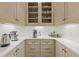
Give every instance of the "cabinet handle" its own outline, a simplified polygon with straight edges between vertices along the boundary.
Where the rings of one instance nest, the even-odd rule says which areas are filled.
[[[67,51],[65,49],[61,49],[66,53]]]
[[[63,51],[65,50],[63,49],[62,49]]]
[[[16,18],[15,20],[18,21],[20,20]]]
[[[18,52],[19,48],[17,48],[15,52]]]
[[[66,21],[65,17],[63,20],[62,18],[62,21]]]

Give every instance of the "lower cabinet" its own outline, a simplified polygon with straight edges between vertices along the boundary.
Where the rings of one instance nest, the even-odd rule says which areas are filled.
[[[24,57],[25,55],[25,41],[21,43],[19,44],[21,45],[19,45],[15,48],[9,53],[5,56],[8,57]]]
[[[79,57],[78,55],[68,48],[63,45],[57,41],[56,42],[56,57]]]
[[[6,57],[79,57],[79,55],[78,55],[72,51],[72,50],[66,47],[62,44],[59,42],[52,39],[28,39],[26,40],[19,44],[19,45],[6,55]]]
[[[27,40],[26,41],[26,56],[29,57],[53,57],[54,55],[54,40],[46,39],[42,39],[44,40],[40,39],[34,39],[34,42],[33,39],[29,39]]]

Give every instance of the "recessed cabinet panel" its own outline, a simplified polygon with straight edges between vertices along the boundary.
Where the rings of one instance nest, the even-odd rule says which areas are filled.
[[[64,48],[63,44],[62,46],[57,40],[56,43],[56,57],[65,57]]]
[[[68,14],[67,19],[69,19],[65,22],[68,23],[75,23],[75,24],[79,23],[79,15],[78,17],[79,13],[79,2],[69,2],[67,3],[68,7]]]
[[[79,56],[70,49],[66,47],[62,44],[57,41],[56,42],[56,57],[77,57]]]
[[[64,24],[65,20],[64,21],[65,17],[65,3],[63,2],[54,2],[54,23],[55,25],[59,25]]]
[[[14,2],[8,3],[10,2],[0,2],[0,23],[13,23],[15,20],[15,13],[16,15],[15,11],[16,13],[16,9],[15,6],[16,8],[16,3]]]
[[[55,53],[54,48],[54,40],[46,39],[30,39],[26,40],[26,49],[27,47],[26,52],[26,56],[29,57],[49,57],[49,56],[53,57],[54,55],[54,51]]]

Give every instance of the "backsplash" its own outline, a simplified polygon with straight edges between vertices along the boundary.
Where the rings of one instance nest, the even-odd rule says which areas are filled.
[[[40,31],[42,36],[47,36],[49,33],[54,31],[55,29],[55,27],[47,26],[18,26],[6,24],[5,25],[1,24],[0,25],[0,29],[1,27],[0,32],[0,38],[2,34],[5,33],[9,33],[11,31],[19,31],[16,33],[20,34],[18,35],[22,37],[23,36],[32,36],[33,32],[33,29],[36,29],[39,33]]]
[[[65,25],[56,27],[57,28],[56,31],[60,33],[61,33],[63,38],[67,38],[73,40],[77,42],[79,42],[78,38],[79,40],[79,24],[69,24]]]
[[[48,34],[54,31],[54,30],[61,34],[62,37],[64,38],[68,38],[73,40],[77,42],[79,42],[78,37],[79,39],[79,24],[72,24],[60,26],[55,27],[53,26],[18,26],[6,24],[5,25],[1,24],[0,25],[0,38],[2,34],[5,33],[9,33],[11,31],[17,31],[17,32],[21,38],[22,37],[25,36],[23,37],[27,36],[25,37],[32,36],[33,32],[33,29],[35,29],[39,32],[41,32],[41,35],[44,36],[48,36]]]

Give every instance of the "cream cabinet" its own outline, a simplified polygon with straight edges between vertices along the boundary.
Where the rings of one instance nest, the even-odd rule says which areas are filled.
[[[56,54],[53,53],[55,53],[54,48],[54,40],[46,39],[33,39],[35,40],[31,39],[27,39],[26,42],[26,56],[29,57],[52,57]]]
[[[25,57],[25,41],[19,44],[19,45],[6,55],[6,57]]]
[[[54,2],[54,24],[56,25],[60,25],[65,24],[67,15],[67,4],[64,2]]]
[[[10,2],[12,3],[6,2],[0,2],[0,23],[11,23],[12,21],[12,24],[15,19],[15,13],[16,15],[15,11],[16,13],[16,9],[15,6],[16,8],[16,3]]]
[[[41,52],[41,57],[54,57],[55,55],[55,46],[54,48],[55,44],[55,41],[52,39],[53,40],[49,39],[44,39],[42,40],[41,41],[41,50],[40,48]]]
[[[67,48],[66,50],[67,52],[66,53],[66,57],[79,57],[79,55],[74,52],[71,50]]]
[[[26,57],[39,57],[40,55],[40,39],[27,39],[26,42]]]
[[[60,45],[62,44],[57,41],[56,42],[56,57],[65,57],[64,48],[66,48],[62,45]]]
[[[25,3],[21,2],[0,2],[0,23],[4,24],[5,23],[10,23],[14,24],[25,25]]]
[[[36,3],[32,2],[28,2],[30,3],[26,3],[27,10],[26,8],[27,12],[26,13],[26,18],[27,22],[26,20],[28,26],[29,25],[53,25],[53,3],[49,2],[34,2]]]
[[[68,2],[67,4],[68,8],[67,11],[68,9],[67,15],[68,13],[67,18],[66,24],[67,23],[77,23],[75,24],[79,23],[79,15],[78,17],[79,13],[79,2]]]
[[[56,42],[56,57],[78,57],[79,55],[78,55],[75,53],[70,49],[66,47],[57,41]]]
[[[25,8],[26,10],[25,2],[17,2],[16,5],[16,12],[15,16],[16,14],[15,19],[15,24],[23,25],[27,25],[26,24],[25,16],[26,18],[25,11],[26,13]]]

